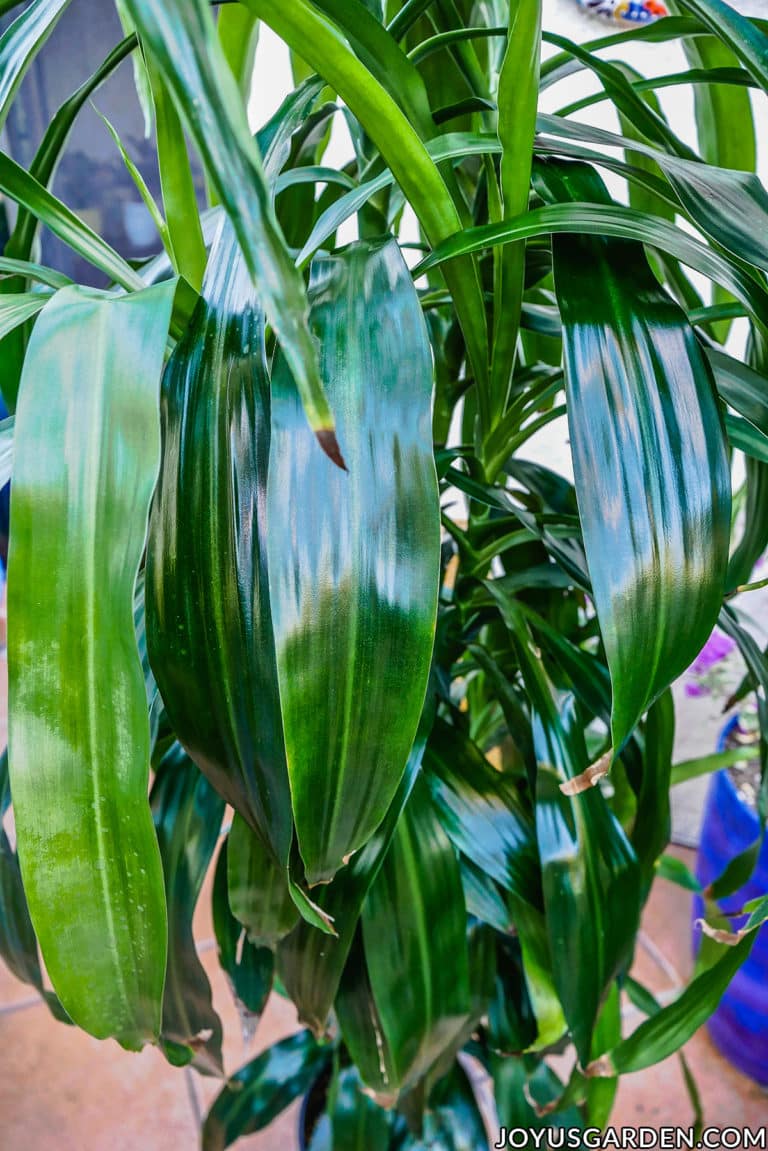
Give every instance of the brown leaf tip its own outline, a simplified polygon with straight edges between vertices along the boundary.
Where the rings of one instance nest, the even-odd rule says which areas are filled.
[[[348,471],[345,461],[341,452],[336,434],[333,429],[319,429],[315,434],[319,444],[322,450],[337,467],[346,472]]]
[[[612,1078],[616,1077],[617,1073],[611,1057],[610,1053],[606,1053],[590,1063],[586,1068],[585,1073],[588,1078]]]
[[[614,752],[610,749],[593,764],[577,776],[560,784],[560,791],[567,796],[574,796],[586,791],[597,785],[600,779],[606,776],[609,772]]]
[[[705,919],[701,918],[695,921],[695,926],[700,927],[703,933],[708,937],[719,943],[729,946],[734,946],[738,944],[746,933],[744,930],[733,932],[711,926]]]

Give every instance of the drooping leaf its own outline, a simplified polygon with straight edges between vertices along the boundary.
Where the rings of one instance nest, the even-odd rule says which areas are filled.
[[[0,153],[0,191],[35,216],[66,244],[85,260],[101,271],[111,280],[131,291],[141,289],[144,285],[139,275],[98,235],[73,212],[52,194],[29,173],[4,153]]]
[[[222,50],[207,0],[124,0],[140,34],[160,68],[189,131],[203,159],[209,177],[233,225],[251,276],[257,281],[264,308],[289,364],[310,425],[332,458],[340,459],[334,432],[333,418],[318,375],[317,360],[306,322],[307,307],[303,284],[292,264],[276,220],[257,145],[252,138],[236,82]]]
[[[24,10],[4,31],[0,37],[0,129],[4,123],[15,94],[25,74],[50,35],[71,0],[33,0]]]
[[[293,831],[272,634],[267,570],[265,500],[269,443],[269,388],[265,357],[263,316],[232,229],[226,223],[214,244],[201,302],[190,327],[171,357],[163,382],[163,463],[151,517],[147,559],[147,633],[150,661],[174,731],[200,769],[262,839],[282,866],[286,866]]]
[[[277,944],[296,924],[299,915],[290,893],[287,870],[277,864],[262,842],[240,816],[235,816],[228,840],[227,867],[229,902],[232,913],[245,929],[249,941],[257,947],[267,947],[274,949]]]
[[[431,365],[427,335],[417,296],[395,242],[353,245],[338,256],[318,260],[311,287],[311,325],[321,349],[322,376],[333,404],[350,472],[331,471],[306,435],[285,360],[279,361],[273,373],[272,430],[267,504],[270,589],[288,767],[298,842],[310,885],[334,875],[348,854],[362,847],[384,817],[405,769],[424,701],[434,636],[439,558],[438,495],[431,444]]]
[[[579,508],[593,592],[613,685],[612,734],[615,753],[620,750],[646,708],[690,663],[712,631],[724,590],[730,527],[730,471],[710,370],[684,314],[659,287],[640,248],[584,239],[558,237],[554,243],[555,282],[563,321],[569,427]],[[601,184],[570,165],[556,170],[566,192],[582,199],[585,189],[600,194]]]
[[[228,839],[222,845],[216,868],[213,892],[213,924],[218,948],[219,962],[229,981],[237,1005],[244,1014],[244,1029],[256,1022],[263,1011],[272,986],[274,967],[274,953],[268,948],[256,948],[247,938],[246,929],[232,913],[229,902],[228,879]]]
[[[735,53],[764,90],[768,90],[768,35],[764,28],[721,0],[680,0],[680,7],[698,20]]]
[[[204,878],[216,847],[224,811],[224,801],[176,743],[164,757],[157,770],[150,795],[150,803],[162,860],[168,916],[168,958],[163,999],[163,1016],[160,1040],[168,1061],[177,1066],[192,1063],[203,1073],[223,1074],[221,1021],[213,1008],[211,987],[197,953],[192,931],[193,916]]]
[[[440,825],[425,783],[418,778],[380,871],[369,892],[362,918],[366,965],[384,1039],[390,1052],[394,1089],[408,1087],[429,1070],[460,1033],[468,1018],[470,1006],[466,918],[459,866],[453,846]]]
[[[202,1151],[223,1151],[242,1136],[256,1132],[266,1127],[297,1098],[304,1094],[327,1065],[332,1049],[318,1045],[308,1031],[302,1031],[271,1046],[237,1072],[216,1098],[206,1117],[202,1134]]]
[[[49,187],[61,155],[76,119],[80,111],[98,88],[136,47],[136,36],[130,36],[123,40],[107,57],[103,63],[61,106],[51,119],[30,167],[30,173],[43,187]],[[27,260],[31,254],[38,223],[36,214],[20,206],[14,228],[6,247],[6,256]]]
[[[488,1151],[489,1143],[483,1119],[473,1087],[465,1069],[460,1063],[454,1062],[450,1072],[441,1079],[431,1094],[421,1137],[406,1137],[401,1145],[403,1151]]]
[[[629,951],[637,929],[640,909],[640,877],[636,856],[598,787],[593,787],[571,797],[560,786],[582,774],[587,764],[586,747],[571,700],[565,699],[559,708],[532,648],[532,642],[518,611],[510,603],[501,604],[531,703],[537,759],[536,828],[542,868],[546,922],[554,980],[582,1066],[590,1059],[592,1034],[602,999]]]
[[[17,855],[12,846],[2,822],[11,802],[8,775],[8,759],[6,750],[0,758],[0,957],[17,979],[35,988],[42,996],[54,1016],[61,1022],[70,1022],[55,994],[45,989],[39,956],[37,940],[30,916]]]
[[[364,847],[355,853],[330,884],[314,889],[313,895],[321,909],[332,919],[336,930],[335,937],[322,935],[302,918],[292,932],[279,944],[277,954],[279,973],[298,1011],[300,1020],[318,1035],[323,1034],[355,933],[364,899],[380,868],[420,767],[426,741],[432,719],[432,709],[428,700],[404,774],[384,819]]]
[[[727,288],[740,300],[762,325],[768,324],[768,297],[758,280],[744,271],[743,266],[726,254],[702,244],[687,233],[666,221],[622,206],[602,203],[552,203],[543,208],[530,211],[521,219],[471,228],[443,242],[412,270],[417,276],[461,254],[476,252],[488,247],[543,235],[590,235],[637,241],[658,248]]]
[[[72,1019],[97,1037],[113,1036],[130,1049],[158,1038],[168,933],[161,864],[147,799],[149,732],[146,697],[133,620],[134,584],[144,544],[147,514],[160,459],[159,384],[175,289],[172,281],[124,298],[73,288],[62,289],[40,314],[27,353],[16,421],[13,524],[9,563],[9,753],[20,861],[31,914],[53,984]]]
[[[398,1122],[396,1115],[378,1105],[366,1092],[365,1087],[355,1066],[337,1070],[330,1084],[326,1109],[318,1122],[307,1151],[390,1151],[393,1132]]]
[[[16,294],[0,294],[0,340],[15,329],[37,314],[45,305],[50,297],[48,292],[27,292]]]
[[[642,1070],[662,1061],[680,1049],[706,1021],[716,1008],[733,976],[748,956],[755,941],[753,930],[734,946],[725,949],[718,960],[704,972],[696,977],[673,1003],[663,1008],[642,1024],[616,1047],[596,1060],[590,1069],[592,1074],[610,1076]]]
[[[520,797],[515,782],[493,768],[474,744],[459,731],[438,720],[432,732],[425,757],[425,778],[442,825],[455,847],[505,889],[535,906],[540,904],[541,890],[533,822]]]

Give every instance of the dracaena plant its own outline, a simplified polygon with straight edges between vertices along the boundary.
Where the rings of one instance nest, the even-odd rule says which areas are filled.
[[[15,974],[40,989],[56,1016],[132,1050],[156,1042],[171,1062],[222,1077],[222,1029],[192,937],[192,914],[216,851],[213,915],[220,959],[244,1014],[259,1018],[273,983],[295,1002],[303,1029],[246,1064],[223,1087],[204,1124],[203,1147],[224,1148],[315,1088],[313,1149],[488,1147],[467,1058],[491,1077],[499,1123],[509,1128],[606,1123],[619,1078],[676,1053],[713,1010],[765,917],[765,901],[726,931],[713,902],[694,978],[663,1008],[629,974],[641,910],[656,874],[696,882],[666,858],[672,783],[719,763],[673,764],[673,684],[718,624],[742,650],[766,738],[768,665],[734,601],[768,542],[768,197],[756,175],[750,89],[768,89],[768,27],[715,0],[679,0],[679,15],[580,46],[542,27],[541,0],[255,0],[211,6],[204,0],[120,0],[126,38],[56,113],[29,171],[0,155],[0,190],[17,210],[0,268],[3,473],[13,481],[8,581],[9,743],[0,793],[15,817],[0,838],[0,950]],[[155,126],[163,202],[155,204],[132,166],[157,225],[157,257],[133,267],[49,190],[58,159],[80,110],[127,55]],[[0,116],[5,116],[25,71],[68,5],[67,0],[4,3],[14,16],[0,39]],[[245,110],[260,20],[289,45],[298,83],[254,140]],[[33,259],[42,224],[109,278],[110,290],[84,288]],[[650,81],[610,56],[626,42],[682,43],[690,68]],[[574,484],[527,457],[533,433],[567,415]],[[699,140],[683,142],[667,123],[655,89],[692,90]],[[586,69],[598,91],[552,115],[537,114],[539,93]],[[341,169],[323,162],[331,124],[345,116],[355,153]],[[211,207],[198,212],[187,140],[205,163]],[[709,894],[737,889],[755,856],[741,857]],[[724,350],[735,317],[750,328],[747,355]],[[589,108],[612,102],[619,130],[592,127]],[[736,518],[731,478],[733,453],[747,457]],[[399,241],[406,205],[418,219],[419,243]],[[561,1082],[547,1056],[567,1051],[572,1072]],[[355,217],[360,240],[337,243],[340,226]],[[627,997],[648,1019],[621,1019]]]

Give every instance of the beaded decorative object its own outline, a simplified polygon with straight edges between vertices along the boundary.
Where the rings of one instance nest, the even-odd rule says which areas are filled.
[[[668,10],[662,0],[577,0],[580,6],[589,13],[622,24],[644,24],[668,15]]]

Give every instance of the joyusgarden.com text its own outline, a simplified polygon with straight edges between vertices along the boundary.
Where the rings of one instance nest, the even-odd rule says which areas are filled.
[[[767,1128],[708,1127],[698,1132],[694,1128],[669,1126],[657,1128],[639,1126],[604,1129],[552,1127],[538,1129],[522,1128],[501,1128],[497,1141],[493,1145],[495,1151],[532,1148],[538,1151],[557,1151],[564,1148],[578,1148],[599,1149],[607,1148],[630,1149],[668,1149],[672,1151],[683,1149],[702,1149],[759,1148],[764,1151],[768,1145]]]

